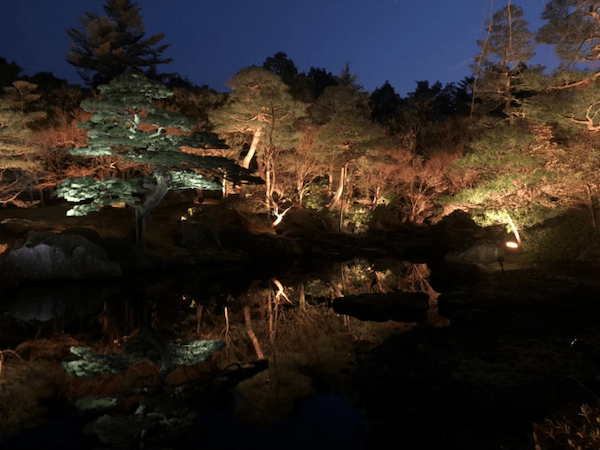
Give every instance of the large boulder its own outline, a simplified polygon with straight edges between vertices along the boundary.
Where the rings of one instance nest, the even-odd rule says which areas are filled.
[[[85,278],[115,277],[121,275],[121,268],[118,263],[110,260],[105,250],[82,236],[74,234],[56,234],[44,237],[41,241],[30,240],[21,248],[11,251],[6,258],[0,260],[0,270],[10,277],[17,280],[87,279]]]
[[[462,250],[448,253],[445,257],[445,262],[453,264],[465,264],[486,265],[492,263],[496,263],[505,256],[505,246],[503,242],[495,240],[480,240],[470,245]]]

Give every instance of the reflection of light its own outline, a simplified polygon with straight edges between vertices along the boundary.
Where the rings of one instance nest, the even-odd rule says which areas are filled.
[[[509,248],[518,248],[518,243],[510,241],[508,241],[507,243],[506,241],[506,246]]]

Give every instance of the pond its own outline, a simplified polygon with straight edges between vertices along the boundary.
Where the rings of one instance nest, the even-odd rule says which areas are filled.
[[[371,260],[356,258],[349,261],[287,261],[272,267],[259,265],[145,273],[113,280],[83,283],[48,283],[25,285],[1,293],[0,349],[4,350],[0,378],[3,417],[0,434],[9,448],[80,448],[126,448],[137,445],[169,445],[184,448],[313,448],[326,444],[327,448],[364,448],[364,432],[370,422],[362,411],[352,406],[349,377],[356,350],[382,343],[387,337],[414,328],[414,321],[363,321],[336,312],[336,299],[403,291],[423,293],[426,308],[421,321],[443,326],[449,322],[436,314],[436,294],[428,283],[428,266],[393,259]],[[198,359],[182,363],[177,355],[194,343],[220,343]],[[67,364],[92,362],[95,370],[78,377],[68,376]],[[133,356],[123,367],[124,355]],[[90,348],[89,353],[81,354],[81,348]],[[93,407],[82,408],[84,400]]]

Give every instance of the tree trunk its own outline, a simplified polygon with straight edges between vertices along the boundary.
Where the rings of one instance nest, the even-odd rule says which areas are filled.
[[[340,174],[340,179],[338,187],[336,192],[328,207],[329,211],[336,209],[340,205],[342,196],[344,191],[344,188],[346,180],[347,169],[348,165],[347,164],[341,167]]]
[[[145,249],[144,240],[145,242],[145,227],[146,221],[152,212],[162,201],[168,192],[169,186],[170,176],[157,170],[154,174],[157,182],[156,189],[150,194],[146,198],[142,205],[134,205],[135,211],[135,219],[136,245],[137,249],[143,253]]]
[[[246,329],[249,336],[253,345],[258,358],[262,360],[265,359],[264,355],[262,351],[258,340],[252,328],[251,321],[250,310],[248,306],[243,307]]]
[[[250,148],[247,153],[242,162],[242,167],[249,169],[252,160],[256,152],[257,147],[260,141],[262,134],[262,130],[263,129],[259,128],[255,130]]]

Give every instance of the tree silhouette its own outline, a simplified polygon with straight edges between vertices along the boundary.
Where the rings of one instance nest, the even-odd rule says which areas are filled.
[[[394,89],[386,79],[386,82],[380,87],[374,90],[371,94],[370,100],[371,116],[373,120],[380,123],[384,123],[393,116],[400,106],[402,102],[400,95],[396,93]]]
[[[25,70],[14,61],[9,62],[4,58],[0,56],[0,87],[6,86],[10,86],[12,83],[20,78],[20,74]]]
[[[84,30],[73,28],[67,30],[67,34],[72,40],[71,49],[67,54],[67,62],[76,67],[78,73],[87,85],[96,86],[107,83],[115,77],[122,74],[128,69],[156,73],[156,66],[160,64],[167,64],[171,62],[172,58],[162,58],[161,54],[171,45],[156,45],[165,37],[163,32],[144,39],[145,27],[142,21],[141,8],[129,0],[106,0],[106,4],[102,6],[107,16],[100,16],[96,13],[88,12],[78,18]]]
[[[298,75],[298,70],[293,61],[287,58],[287,53],[279,52],[272,57],[268,57],[263,64],[263,68],[272,72],[280,77],[283,82],[289,86],[292,85],[295,79]]]

